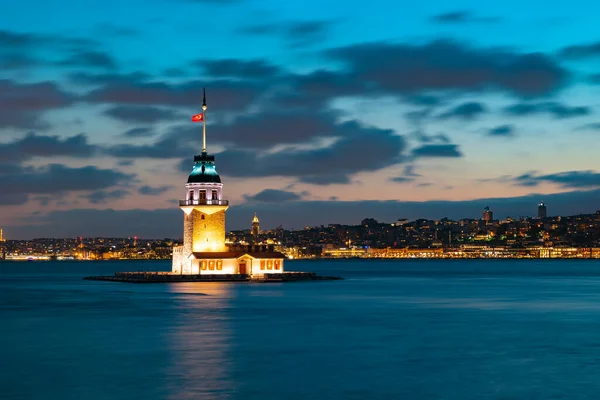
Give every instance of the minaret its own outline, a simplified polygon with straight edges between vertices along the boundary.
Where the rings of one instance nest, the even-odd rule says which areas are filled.
[[[4,242],[3,231],[2,227],[0,227],[0,242]]]
[[[256,213],[255,212],[252,222],[252,226],[251,230],[254,241],[256,242],[260,233],[260,223]]]
[[[226,251],[225,238],[225,213],[228,207],[228,201],[223,199],[223,185],[215,167],[215,155],[209,155],[206,150],[206,124],[205,113],[207,109],[205,90],[204,92],[202,108],[203,112],[203,142],[201,154],[194,156],[194,166],[187,180],[184,200],[180,200],[180,207],[184,212],[184,224],[183,247],[173,255],[173,273],[187,274],[198,273],[192,270],[194,257],[193,253],[220,252]]]

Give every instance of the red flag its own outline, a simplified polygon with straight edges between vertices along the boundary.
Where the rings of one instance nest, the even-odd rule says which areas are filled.
[[[203,122],[204,118],[204,114],[202,112],[201,114],[197,114],[192,116],[192,122]]]

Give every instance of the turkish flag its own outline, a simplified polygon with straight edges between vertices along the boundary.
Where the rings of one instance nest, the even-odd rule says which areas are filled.
[[[203,122],[204,120],[204,115],[202,112],[201,114],[197,114],[192,116],[192,122]]]

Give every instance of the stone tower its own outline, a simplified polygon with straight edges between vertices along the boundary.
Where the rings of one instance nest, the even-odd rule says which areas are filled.
[[[223,252],[227,250],[225,243],[225,214],[228,207],[228,201],[223,198],[223,185],[215,167],[215,155],[209,155],[206,150],[206,129],[205,112],[207,108],[205,94],[204,96],[202,117],[198,118],[203,122],[203,146],[201,154],[194,156],[194,166],[187,180],[184,200],[180,200],[179,204],[184,213],[184,223],[183,246],[174,248],[172,272],[178,274],[189,274],[194,273],[193,268],[194,253]]]
[[[252,222],[252,226],[251,230],[254,241],[257,241],[258,237],[260,233],[260,222],[255,212]]]

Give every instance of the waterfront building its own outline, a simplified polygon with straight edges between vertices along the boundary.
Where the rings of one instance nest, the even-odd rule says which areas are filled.
[[[538,217],[539,219],[543,219],[547,217],[547,208],[545,204],[545,203],[542,202],[538,204]]]
[[[226,229],[225,231],[226,213],[230,203],[225,199],[223,191],[223,184],[215,166],[215,156],[207,154],[206,143],[206,95],[202,105],[203,112],[197,121],[203,121],[203,144],[201,154],[194,156],[194,164],[185,186],[185,198],[179,202],[184,215],[184,223],[183,244],[173,248],[172,273],[186,275],[206,274],[210,275],[229,274],[240,274],[254,276],[275,273],[282,273],[284,269],[283,260],[285,256],[281,253],[275,252],[264,246],[228,247],[225,242]]]

